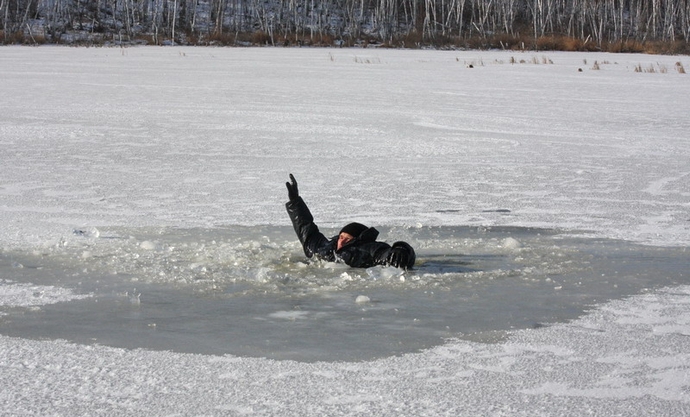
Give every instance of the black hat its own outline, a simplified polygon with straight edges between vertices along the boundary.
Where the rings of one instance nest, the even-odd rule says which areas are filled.
[[[368,229],[368,227],[360,223],[354,222],[347,225],[340,230],[339,234],[342,233],[347,233],[353,236],[353,237],[357,237],[361,235],[362,233]]]

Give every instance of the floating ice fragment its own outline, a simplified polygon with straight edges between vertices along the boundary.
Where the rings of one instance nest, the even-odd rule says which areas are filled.
[[[273,318],[289,320],[295,321],[293,320],[303,319],[307,318],[309,312],[305,311],[278,311],[268,315],[268,317]]]
[[[147,240],[140,243],[139,247],[145,250],[156,250],[158,245],[154,242],[150,241]]]
[[[136,305],[140,305],[141,301],[140,299],[141,295],[141,293],[136,292],[136,288],[134,288],[132,293],[131,294],[127,292],[127,293],[124,294],[128,297],[131,304]]]
[[[522,245],[519,241],[511,237],[508,237],[503,240],[502,245],[504,248],[509,249],[517,249],[521,247]]]
[[[355,302],[358,304],[363,304],[368,303],[371,301],[369,297],[364,295],[360,295],[356,297]]]
[[[58,287],[27,284],[20,284],[7,280],[0,280],[0,282],[3,286],[0,296],[0,306],[34,308],[39,311],[39,306],[89,297],[91,295],[77,295],[66,289]]]

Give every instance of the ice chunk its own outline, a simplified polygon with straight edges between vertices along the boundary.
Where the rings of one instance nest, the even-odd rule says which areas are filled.
[[[355,302],[358,304],[363,304],[368,303],[371,301],[369,297],[364,295],[360,295],[356,297]]]
[[[513,250],[518,249],[523,245],[517,240],[511,237],[508,237],[503,240],[502,245],[504,248]]]
[[[141,249],[148,250],[156,250],[158,249],[158,245],[154,242],[147,240],[140,243],[142,244],[139,245]]]

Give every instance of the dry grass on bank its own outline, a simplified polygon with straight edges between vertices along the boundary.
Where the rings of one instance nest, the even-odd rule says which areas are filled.
[[[418,49],[422,48],[483,50],[496,49],[523,51],[594,51],[620,53],[637,53],[675,55],[690,55],[690,41],[640,41],[632,40],[595,42],[589,37],[582,39],[561,35],[548,35],[537,38],[523,35],[497,34],[490,36],[463,37],[444,35],[437,35],[432,38],[423,38],[418,32],[412,32],[381,41],[378,37],[362,34],[354,38],[343,39],[326,33],[302,34],[273,34],[262,31],[253,32],[191,33],[178,33],[173,44],[195,46],[266,46],[299,47],[303,46],[318,47],[376,47]],[[78,32],[63,35],[57,42],[48,40],[44,33],[25,31],[6,33],[0,30],[0,44],[40,45],[50,43],[65,44],[75,46],[170,45],[174,41],[164,35],[140,34],[133,38],[125,38],[104,33],[86,33]]]

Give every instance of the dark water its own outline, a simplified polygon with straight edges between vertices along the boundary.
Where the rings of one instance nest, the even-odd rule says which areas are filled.
[[[393,268],[352,269],[338,264],[307,264],[290,227],[266,227],[203,229],[116,229],[78,232],[58,246],[31,253],[7,252],[0,254],[0,279],[23,283],[60,286],[91,296],[84,299],[32,308],[0,307],[0,334],[37,339],[64,339],[78,343],[208,354],[226,354],[306,361],[359,361],[411,352],[441,344],[449,337],[486,342],[501,340],[509,330],[539,327],[576,318],[592,305],[664,286],[690,283],[688,272],[690,256],[686,248],[651,247],[544,229],[455,227],[381,229],[381,237],[409,241],[419,251],[415,271],[403,272]]]

